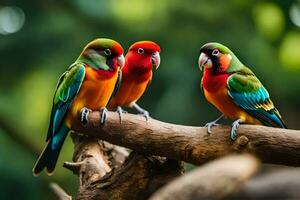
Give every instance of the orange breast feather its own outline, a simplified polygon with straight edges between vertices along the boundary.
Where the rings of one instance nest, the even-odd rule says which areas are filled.
[[[118,91],[116,95],[111,101],[109,104],[108,108],[114,108],[118,106],[129,106],[131,102],[132,103],[135,102],[142,96],[146,89],[148,85],[151,80],[152,76],[149,79],[145,80],[137,80],[130,78],[129,78],[122,80],[121,86]]]
[[[204,89],[204,95],[207,100],[212,104],[228,118],[235,120],[237,119],[241,119],[244,123],[255,124],[262,124],[259,121],[251,116],[242,109],[235,104],[232,99],[228,96],[228,92],[226,87],[222,88],[221,87],[218,91],[211,93]]]
[[[112,76],[104,76],[100,72],[86,66],[86,76],[78,94],[73,103],[67,115],[65,122],[67,126],[71,128],[73,123],[78,123],[80,111],[84,106],[92,110],[99,110],[106,106],[111,96],[118,78],[118,72],[110,72],[115,74]]]

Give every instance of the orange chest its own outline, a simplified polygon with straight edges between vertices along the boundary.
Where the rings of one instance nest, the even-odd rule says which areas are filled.
[[[86,76],[76,97],[70,109],[66,118],[66,123],[68,127],[71,127],[73,123],[79,119],[79,115],[80,111],[83,107],[93,110],[99,110],[106,106],[114,90],[118,78],[118,74],[116,71],[110,78],[109,76],[103,77],[99,76],[99,74],[95,74],[95,72],[91,73],[91,72],[88,68],[86,71]]]
[[[219,90],[212,93],[204,89],[203,88],[205,98],[212,104],[221,112],[225,115],[225,117],[235,120],[236,119],[241,119],[243,123],[256,124],[262,124],[259,121],[250,115],[241,108],[236,105],[233,101],[228,95],[228,92],[226,88],[222,88],[224,89],[219,89]]]
[[[93,110],[96,110],[106,106],[114,90],[118,77],[118,73],[116,72],[106,72],[106,71],[99,73],[96,72],[98,71],[93,71],[93,69],[87,68],[86,73],[86,79],[85,79],[78,95],[75,101],[75,104],[81,104],[84,106]],[[108,75],[106,74],[102,74],[105,73],[112,73]]]
[[[239,109],[233,102],[228,95],[227,84],[227,80],[229,76],[228,74],[213,75],[211,71],[205,69],[204,74],[202,80],[202,85],[204,93],[205,98],[219,110],[226,116],[230,118],[234,118],[236,117],[236,113]]]
[[[98,110],[101,108],[106,106],[113,92],[117,79],[117,77],[112,77],[112,79],[102,80],[97,81],[91,80],[86,80],[83,84],[80,91],[77,96],[75,102],[74,100],[74,105],[80,105],[88,108],[94,110]]]
[[[121,86],[116,95],[112,100],[109,105],[110,108],[113,108],[119,106],[129,106],[130,103],[135,102],[142,96],[145,91],[150,80],[138,81],[128,80],[121,83]]]
[[[218,90],[213,92],[210,92],[203,88],[205,98],[219,110],[226,116],[230,118],[236,118],[237,112],[241,111],[240,110],[233,102],[230,98],[227,93],[227,90],[224,88]]]

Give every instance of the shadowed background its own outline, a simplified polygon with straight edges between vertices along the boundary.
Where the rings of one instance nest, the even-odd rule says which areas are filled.
[[[43,149],[54,91],[57,79],[78,56],[84,46],[93,39],[99,37],[107,37],[119,41],[126,50],[133,42],[140,40],[152,40],[161,45],[161,66],[154,74],[152,84],[139,103],[143,108],[147,109],[152,117],[163,121],[189,125],[203,125],[219,116],[218,111],[204,100],[199,86],[201,73],[197,65],[200,47],[205,43],[213,41],[225,44],[247,65],[254,71],[269,91],[274,102],[280,111],[289,128],[299,129],[298,117],[300,102],[300,1],[292,0],[278,1],[232,0],[228,1],[218,0],[203,1],[141,0],[82,0],[66,1],[0,0],[0,112],[1,116],[0,131],[0,199],[53,199],[54,197],[48,186],[49,182],[57,182],[70,194],[76,194],[79,178],[61,167],[64,160],[71,160],[73,148],[71,141],[67,139],[60,157],[55,174],[50,178],[44,174],[38,178],[32,177],[31,169],[37,157],[36,152]]]

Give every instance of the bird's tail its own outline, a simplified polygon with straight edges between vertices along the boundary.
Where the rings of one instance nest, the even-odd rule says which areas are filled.
[[[45,167],[47,170],[47,174],[51,176],[53,172],[60,152],[65,139],[69,131],[69,129],[63,125],[54,137],[50,138],[46,146],[40,155],[35,165],[34,166],[32,171],[34,176],[37,176]]]

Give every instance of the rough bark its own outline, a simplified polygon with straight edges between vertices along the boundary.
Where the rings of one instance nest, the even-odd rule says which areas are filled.
[[[150,200],[179,200],[216,199],[222,199],[226,197],[232,193],[240,188],[243,183],[257,171],[259,164],[258,160],[254,157],[250,155],[235,155],[233,156],[229,156],[209,163],[195,169],[189,173],[184,176],[178,178],[173,181],[169,184],[162,188],[151,197]]]
[[[79,175],[80,181],[79,191],[75,199],[120,199],[124,200],[141,199],[146,199],[159,188],[169,182],[175,177],[183,173],[183,166],[181,162],[155,156],[143,156],[133,151],[127,158],[127,152],[121,147],[109,144],[109,143],[77,134],[72,134],[72,138],[75,146],[74,155],[73,159],[74,163],[66,162],[64,166]]]
[[[72,200],[72,197],[65,192],[58,184],[54,183],[50,183],[50,187],[54,193],[57,197],[58,200]]]
[[[89,116],[89,122],[87,126],[78,126],[75,129],[85,135],[105,140],[111,143],[132,149],[144,154],[163,156],[172,159],[181,160],[195,164],[202,164],[210,160],[236,152],[246,152],[254,154],[265,163],[280,164],[294,166],[300,166],[300,131],[294,130],[274,128],[262,126],[246,125],[241,125],[238,129],[238,138],[234,142],[230,138],[230,127],[226,126],[214,126],[212,134],[207,134],[207,128],[178,125],[162,122],[157,120],[151,119],[146,122],[144,118],[140,116],[129,114],[124,114],[122,124],[120,124],[118,114],[111,112],[108,113],[107,120],[104,126],[99,125],[100,116],[98,112],[92,112]]]

